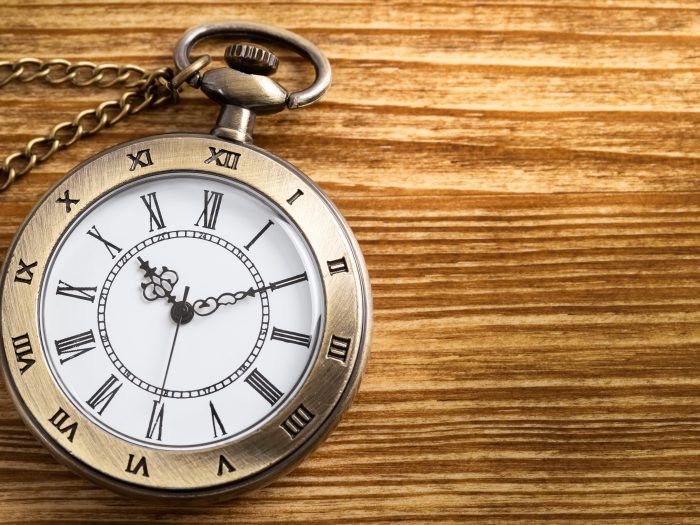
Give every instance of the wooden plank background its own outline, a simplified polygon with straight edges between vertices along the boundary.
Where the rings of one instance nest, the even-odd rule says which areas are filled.
[[[78,2],[5,0],[0,7],[0,57],[34,56],[158,66],[169,65],[171,50],[183,29],[207,21],[238,19],[284,26],[316,42],[331,57],[335,83],[322,103],[301,111],[260,118],[256,143],[296,164],[318,182],[346,215],[365,252],[374,289],[375,325],[371,359],[357,402],[331,438],[293,473],[262,490],[224,504],[166,508],[127,500],[95,487],[58,465],[22,425],[4,388],[0,394],[0,520],[4,523],[155,523],[395,523],[700,523],[700,107],[700,3],[680,0],[563,0],[384,2],[365,0],[252,2],[144,0]],[[116,143],[151,134],[180,131],[206,132],[214,122],[217,110],[197,92],[189,91],[180,105],[140,115],[59,155],[0,196],[0,249],[4,253],[23,217],[49,185],[82,159]],[[15,85],[0,90],[0,145],[3,153],[106,98],[94,90]],[[311,77],[301,60],[287,56],[278,79],[298,87]],[[202,47],[220,53],[222,43]]]

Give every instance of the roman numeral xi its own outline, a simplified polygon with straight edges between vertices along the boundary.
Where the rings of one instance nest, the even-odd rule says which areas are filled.
[[[146,207],[149,214],[149,220],[150,232],[154,232],[154,229],[159,230],[165,228],[165,224],[155,191],[141,196],[140,197]]]

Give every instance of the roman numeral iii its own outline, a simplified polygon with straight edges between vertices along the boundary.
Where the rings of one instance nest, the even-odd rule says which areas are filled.
[[[281,428],[293,439],[314,419],[315,415],[301,403],[298,408],[294,410],[290,416],[281,424]]]
[[[223,195],[222,193],[212,191],[204,190],[204,205],[203,210],[195,224],[197,226],[209,229],[215,229]]]
[[[271,335],[271,339],[302,346],[309,347],[311,340],[311,336],[291,331],[279,329],[273,326],[273,330]]]

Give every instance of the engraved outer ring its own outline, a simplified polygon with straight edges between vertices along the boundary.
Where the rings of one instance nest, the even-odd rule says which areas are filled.
[[[286,162],[252,145],[226,141],[209,135],[177,134],[144,138],[108,149],[75,168],[46,193],[24,222],[10,247],[2,273],[0,319],[2,348],[0,354],[5,381],[17,409],[30,430],[61,461],[75,471],[104,486],[127,495],[165,499],[218,498],[234,495],[268,483],[293,467],[316,448],[341,419],[357,391],[368,355],[371,326],[371,294],[366,268],[355,238],[334,206],[310,179]],[[174,170],[183,171],[204,171],[240,182],[279,205],[304,234],[321,273],[326,303],[326,319],[318,352],[305,380],[285,406],[254,433],[200,450],[160,450],[132,444],[104,431],[74,407],[51,373],[39,335],[38,309],[39,289],[53,248],[79,214],[103,195],[139,178]],[[202,165],[209,156],[209,147],[232,149],[241,154],[236,172],[224,166]],[[27,333],[33,364],[22,372],[12,338]],[[78,426],[73,441],[49,421],[61,407]],[[150,148],[154,164],[131,172],[127,155]],[[285,429],[285,424],[294,420],[300,407],[313,416],[293,438]],[[37,261],[30,284],[14,280],[21,261]],[[349,340],[345,361],[332,358],[332,345],[335,335]],[[142,457],[147,461],[148,477],[128,471],[129,460],[137,463]],[[67,189],[79,200],[70,213],[58,201]],[[349,271],[332,274],[328,262],[344,257]],[[234,469],[218,475],[222,456]],[[304,195],[289,204],[287,199],[300,190]]]

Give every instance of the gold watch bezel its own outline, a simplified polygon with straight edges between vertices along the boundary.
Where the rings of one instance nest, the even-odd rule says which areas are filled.
[[[9,391],[25,423],[56,457],[72,469],[102,485],[125,494],[161,498],[184,498],[232,495],[263,485],[290,469],[313,450],[340,420],[357,390],[367,359],[371,326],[371,296],[367,270],[355,238],[335,207],[311,180],[288,163],[255,146],[207,135],[172,134],[144,138],[107,149],[78,166],[48,191],[22,224],[7,254],[2,279],[0,318],[2,330],[2,369]],[[260,428],[239,438],[203,449],[157,449],[128,442],[108,432],[85,416],[61,389],[49,367],[39,332],[38,307],[41,283],[54,248],[71,225],[93,202],[129,183],[145,177],[175,171],[202,171],[237,181],[264,195],[284,211],[304,234],[320,271],[326,302],[325,324],[316,356],[305,379],[282,408]],[[314,416],[293,439],[282,426],[300,404]],[[235,170],[204,161],[210,157],[210,147],[240,153]],[[23,356],[35,360],[22,374],[12,338],[27,333],[32,352]],[[332,336],[351,339],[345,362],[328,355]],[[70,417],[62,425],[78,423],[72,442],[50,420],[60,408]],[[19,261],[37,261],[30,284],[15,279]],[[153,164],[131,170],[133,163],[129,156],[148,148]],[[330,274],[328,262],[344,257],[349,271]],[[59,200],[67,189],[78,200],[69,213]],[[148,477],[143,468],[131,473],[127,468],[131,456],[132,468],[145,457]],[[222,456],[234,469],[220,469]],[[298,189],[304,197],[288,202]]]

